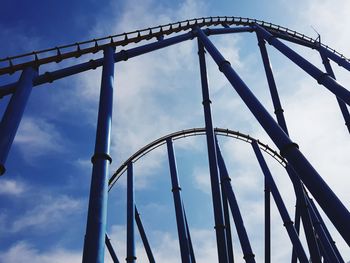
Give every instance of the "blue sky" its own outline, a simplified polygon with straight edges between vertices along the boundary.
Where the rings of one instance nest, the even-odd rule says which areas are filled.
[[[35,263],[80,261],[85,230],[88,192],[90,184],[91,168],[90,158],[93,153],[101,70],[99,69],[35,88],[34,88],[6,164],[7,172],[0,180],[0,262],[25,262],[28,257]],[[51,47],[196,17],[221,15],[257,18],[285,26],[313,37],[317,37],[311,26],[321,33],[323,41],[346,55],[350,37],[345,29],[350,20],[347,15],[350,5],[346,0],[339,1],[337,7],[329,0],[287,1],[283,0],[265,1],[203,1],[196,0],[176,1],[99,1],[95,0],[77,1],[10,1],[4,0],[0,12],[0,38],[2,45],[0,57]],[[159,137],[177,130],[203,126],[199,73],[196,43],[191,41],[117,64],[115,74],[114,116],[111,152],[114,161],[110,170],[115,171],[120,164],[141,147]],[[311,162],[349,208],[350,204],[348,169],[350,143],[334,97],[276,51],[269,48],[272,63],[281,95],[291,136],[299,145]],[[165,148],[160,148],[135,163],[136,200],[157,259],[163,262],[178,262],[176,232]],[[216,256],[209,190],[208,172],[204,137],[184,139],[175,143],[180,180],[195,246],[198,262],[216,262]],[[262,220],[257,220],[257,215],[262,215],[262,176],[249,145],[227,139],[221,139],[222,147],[233,181],[258,260],[263,256],[261,241],[263,237]],[[207,60],[215,126],[244,132],[273,145],[208,56]],[[233,66],[269,110],[273,113],[254,34],[214,37],[213,41],[230,61]],[[112,190],[109,198],[108,229],[120,260],[125,259],[125,177]],[[273,209],[275,230],[273,234],[274,261],[282,262],[289,258],[290,250],[281,251],[278,246],[291,247],[276,211]],[[294,201],[288,180],[282,169],[267,157],[291,213]],[[307,57],[322,70],[322,65],[317,54],[296,46],[290,46]],[[345,70],[337,70],[336,75],[341,83],[349,83],[350,78]],[[350,258],[348,248],[335,232],[335,238],[344,252],[346,260]],[[0,84],[8,83],[16,79],[18,75],[0,77]],[[138,241],[137,249],[140,262],[144,262],[145,254]],[[0,113],[5,109],[8,98],[0,100]],[[242,259],[235,232],[237,259]],[[43,71],[55,69],[60,65],[48,65]],[[77,61],[87,61],[91,57],[81,57]],[[77,62],[72,60],[64,63],[68,65]],[[340,16],[344,21],[337,23]]]

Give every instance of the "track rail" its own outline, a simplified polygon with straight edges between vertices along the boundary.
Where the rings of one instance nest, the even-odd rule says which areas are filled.
[[[165,144],[167,139],[170,138],[176,140],[187,137],[201,135],[205,135],[205,128],[192,128],[172,133],[164,136],[150,143],[139,150],[127,159],[116,171],[109,180],[109,191],[125,171],[126,171],[128,163],[135,162],[148,153],[153,150]],[[278,161],[281,165],[285,167],[286,161],[278,152],[269,147],[269,146],[250,136],[239,132],[228,129],[218,128],[214,129],[216,135],[225,136],[233,138],[249,143],[256,141],[261,149]]]
[[[349,62],[350,60],[343,55],[328,46],[323,44],[318,41],[298,32],[276,24],[254,19],[230,16],[218,16],[216,17],[208,17],[196,18],[158,26],[124,33],[75,43],[41,50],[0,59],[0,75],[9,74],[22,70],[29,66],[37,68],[42,65],[54,62],[58,63],[64,60],[75,57],[76,58],[86,54],[96,53],[108,46],[116,47],[119,46],[125,46],[131,43],[136,43],[154,38],[160,39],[165,35],[173,34],[182,31],[186,31],[191,29],[195,26],[200,27],[207,27],[220,25],[225,26],[235,25],[240,26],[250,26],[256,23],[262,26],[278,37],[283,38],[303,44],[312,48],[317,48],[321,46],[334,53]]]

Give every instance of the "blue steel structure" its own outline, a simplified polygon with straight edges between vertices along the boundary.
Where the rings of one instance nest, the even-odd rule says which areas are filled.
[[[104,262],[104,252],[106,246],[114,262],[120,262],[106,232],[108,193],[123,173],[127,170],[127,223],[126,262],[138,262],[135,246],[135,222],[139,231],[149,262],[156,262],[138,211],[135,204],[133,165],[140,157],[163,144],[167,145],[172,190],[175,210],[181,261],[192,263],[196,262],[195,254],[177,172],[173,141],[183,137],[202,134],[206,136],[217,248],[218,263],[235,262],[232,241],[230,219],[232,215],[245,262],[255,262],[255,257],[228,171],[216,137],[220,135],[232,137],[251,143],[264,177],[265,197],[265,262],[271,262],[271,194],[275,202],[291,242],[293,251],[292,261],[309,262],[345,262],[313,200],[319,205],[347,244],[350,245],[350,212],[313,167],[290,137],[266,47],[266,42],[274,47],[335,95],[347,128],[350,133],[350,92],[336,81],[330,60],[350,71],[350,61],[342,55],[321,43],[289,29],[259,20],[237,17],[209,17],[188,20],[107,37],[0,59],[0,75],[22,72],[19,81],[0,86],[0,97],[12,96],[3,115],[0,126],[0,175],[5,173],[5,163],[30,94],[33,87],[103,66],[95,148],[91,161],[93,165],[86,232],[83,255],[83,262]],[[109,154],[112,118],[114,75],[114,64],[153,51],[193,39],[197,40],[203,104],[205,128],[189,129],[164,136],[141,149],[127,160],[113,175],[109,176],[109,164],[113,161]],[[209,54],[279,150],[280,154],[253,138],[238,132],[221,129],[214,129],[205,57],[207,52]],[[208,36],[222,34],[236,34],[248,32],[256,34],[277,121],[269,113],[233,68],[211,41]],[[295,222],[292,221],[271,173],[260,150],[265,151],[278,161],[286,170],[295,191],[296,201]],[[318,51],[325,67],[325,72],[319,69],[280,40],[292,42]],[[41,68],[50,63],[58,63],[66,59],[88,55],[104,51],[104,58],[94,59],[49,72],[39,73]],[[299,232],[301,221],[305,233],[306,245],[301,244]],[[126,45],[140,43],[135,48],[123,49]]]

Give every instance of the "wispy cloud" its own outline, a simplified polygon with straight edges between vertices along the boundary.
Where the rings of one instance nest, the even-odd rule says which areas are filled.
[[[200,190],[205,193],[210,194],[211,192],[210,178],[209,171],[208,167],[204,168],[205,167],[195,167],[193,173],[194,184],[196,188]]]
[[[18,232],[28,228],[35,229],[55,229],[63,222],[68,219],[69,216],[80,212],[82,208],[82,202],[79,200],[71,198],[67,196],[51,197],[53,196],[42,196],[39,203],[35,206],[25,212],[21,217],[14,219],[11,225],[10,230],[12,232]]]
[[[77,262],[81,262],[81,251],[75,251],[69,250],[62,248],[57,248],[50,250],[43,251],[34,247],[26,242],[19,242],[14,245],[7,251],[0,252],[0,261],[3,262],[10,263],[27,262],[29,261],[33,263],[56,263]]]
[[[40,118],[35,118],[27,117],[22,120],[15,138],[14,143],[22,151],[23,157],[26,161],[30,162],[34,160],[39,157],[53,153],[57,154],[58,153],[66,151],[64,146],[65,142],[57,129],[53,123],[51,123],[47,120]]]
[[[18,181],[6,179],[2,179],[4,180],[1,180],[0,189],[0,195],[9,195],[18,196],[22,194],[26,189],[25,185],[22,183]]]

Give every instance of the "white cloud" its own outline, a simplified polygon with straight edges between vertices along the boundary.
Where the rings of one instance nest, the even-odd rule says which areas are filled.
[[[10,263],[27,262],[29,261],[33,263],[58,263],[77,262],[81,262],[81,251],[73,251],[62,248],[57,248],[50,250],[46,251],[42,251],[34,247],[26,242],[18,242],[6,251],[0,253],[0,261],[3,262]]]
[[[152,251],[156,261],[167,263],[179,262],[180,254],[178,241],[176,236],[172,233],[165,231],[147,231],[148,239],[152,246]],[[191,231],[191,236],[195,253],[196,259],[199,262],[208,263],[217,262],[216,247],[215,234],[214,230],[210,231],[205,229],[192,228]],[[113,225],[111,229],[111,241],[117,254],[119,260],[124,259],[126,254],[125,249],[126,232],[124,227],[120,225]],[[148,262],[147,256],[144,250],[143,245],[140,241],[136,243],[136,254],[138,262]],[[107,262],[113,262],[106,255]],[[154,238],[150,240],[150,236]],[[135,235],[138,235],[137,230]]]
[[[211,185],[210,181],[209,168],[199,167],[195,167],[193,171],[193,175],[194,183],[195,187],[205,193],[210,194],[211,194]]]
[[[22,183],[18,181],[13,180],[3,179],[2,181],[1,179],[0,190],[0,195],[10,195],[17,196],[22,194],[26,189],[25,185]]]
[[[74,163],[75,165],[85,171],[90,171],[92,166],[91,160],[87,159],[78,158]]]
[[[38,157],[51,154],[53,152],[57,154],[58,153],[65,151],[64,147],[65,143],[62,137],[57,129],[54,124],[44,119],[27,117],[22,120],[13,144],[17,145],[23,154],[23,158],[29,162]]]
[[[55,229],[63,222],[68,219],[69,216],[80,212],[82,208],[82,202],[78,200],[65,196],[54,197],[46,195],[41,197],[37,205],[27,210],[20,218],[14,219],[10,229],[11,232],[17,232],[22,231],[29,228],[42,229]]]

